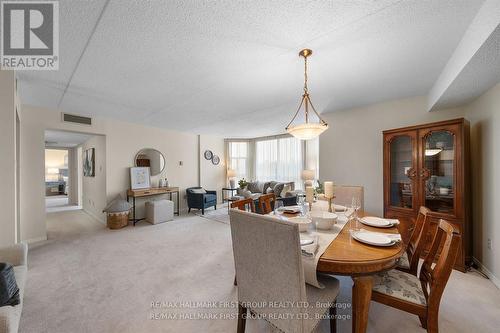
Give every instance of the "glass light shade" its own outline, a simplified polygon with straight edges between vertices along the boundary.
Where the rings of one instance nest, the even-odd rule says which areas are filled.
[[[301,124],[296,126],[292,126],[287,129],[287,132],[293,136],[301,140],[308,140],[313,139],[317,137],[321,134],[328,128],[328,124],[312,123]]]
[[[442,152],[443,150],[442,148],[438,148],[432,149],[427,148],[425,151],[425,156],[433,156],[438,154]]]

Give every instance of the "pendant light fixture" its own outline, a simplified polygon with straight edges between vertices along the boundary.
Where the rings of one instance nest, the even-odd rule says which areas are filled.
[[[311,102],[307,85],[307,58],[312,54],[312,50],[308,49],[303,49],[298,54],[304,58],[304,93],[297,111],[292,119],[285,129],[288,133],[301,140],[309,140],[317,137],[321,134],[328,128],[328,124],[321,118]],[[305,119],[305,123],[296,125],[292,125],[298,115],[303,105],[304,107]],[[318,118],[320,122],[310,122],[311,109]]]

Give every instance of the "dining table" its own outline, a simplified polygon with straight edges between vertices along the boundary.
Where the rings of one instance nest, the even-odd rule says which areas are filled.
[[[340,275],[349,276],[353,279],[352,294],[352,333],[362,333],[366,332],[368,321],[369,308],[371,299],[373,282],[373,275],[394,268],[403,254],[405,250],[403,243],[399,242],[389,247],[383,247],[368,245],[360,242],[352,238],[350,232],[350,223],[346,223],[336,238],[330,244],[325,251],[320,257],[317,266],[317,272],[334,275]],[[390,233],[396,234],[399,233],[398,226],[383,229],[379,228],[362,225],[362,228],[368,231]],[[361,211],[357,211],[358,218],[375,215]],[[324,210],[319,208],[317,204],[316,210]],[[294,215],[284,214],[286,216],[292,217]]]

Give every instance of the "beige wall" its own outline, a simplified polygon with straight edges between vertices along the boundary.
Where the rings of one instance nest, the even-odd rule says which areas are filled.
[[[225,147],[224,140],[219,137],[200,135],[200,153],[199,157],[200,161],[200,186],[201,186],[208,190],[217,190],[218,198],[218,202],[222,202],[222,194],[221,189],[226,186],[228,182],[226,178],[225,151]],[[219,165],[213,165],[211,161],[205,159],[203,155],[205,150],[211,150],[214,155],[218,155],[220,159]],[[228,193],[224,194],[228,196]]]
[[[64,130],[94,134],[105,136],[105,174],[106,202],[110,201],[118,194],[124,196],[130,185],[129,167],[133,166],[136,153],[143,148],[153,148],[159,150],[166,158],[166,169],[163,175],[167,177],[171,186],[180,186],[181,211],[186,211],[185,188],[198,185],[199,167],[199,151],[197,135],[167,130],[114,120],[99,118],[94,118],[92,126],[62,123],[60,112],[25,105],[22,110],[21,133],[21,179],[21,205],[22,213],[21,226],[22,240],[36,240],[46,238],[44,199],[44,130],[49,129]],[[221,180],[226,169],[221,165],[216,168],[204,168],[203,174],[209,186],[217,186],[217,179]],[[223,145],[223,138],[206,138],[211,141],[205,145],[203,136],[200,143],[204,146],[217,146],[217,152]],[[105,203],[101,200],[97,198],[94,203],[96,215]],[[143,215],[143,200],[138,200],[138,217]],[[152,185],[157,185],[160,175],[152,178]],[[223,148],[220,153],[223,162]],[[97,168],[100,163],[96,157]],[[212,177],[211,172],[217,173]]]
[[[359,185],[364,186],[365,199],[364,204],[366,210],[379,215],[383,214],[383,160],[382,131],[389,129],[438,121],[448,119],[463,117],[464,112],[461,108],[431,112],[426,111],[427,101],[424,96],[388,102],[355,109],[329,113],[323,115],[330,128],[320,136],[320,177],[322,181],[331,180],[340,185]]]
[[[81,145],[83,155],[87,149],[95,148],[95,176],[91,177],[83,176],[82,181],[82,207],[87,213],[91,215],[102,223],[106,221],[104,213],[101,211],[107,206],[106,191],[106,137],[102,135],[96,135],[91,138]]]
[[[2,213],[0,220],[0,246],[6,246],[16,243],[16,216],[17,212],[16,205],[16,116],[15,77],[14,72],[8,71],[0,70],[0,155],[2,158],[2,180],[0,188],[0,210]]]
[[[69,181],[68,201],[70,205],[79,205],[78,197],[79,189],[80,183],[79,185],[78,172],[78,164],[77,147],[73,147],[68,149],[68,164],[69,178],[68,183]]]
[[[479,98],[465,107],[467,117],[471,123],[471,162],[473,186],[473,209],[474,257],[480,261],[489,272],[488,273],[496,277],[496,284],[500,287],[500,233],[500,177],[499,173],[500,167],[500,84],[498,84]],[[488,238],[491,239],[491,249],[488,248]]]

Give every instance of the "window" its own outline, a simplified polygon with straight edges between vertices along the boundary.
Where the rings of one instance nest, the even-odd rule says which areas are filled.
[[[291,137],[284,137],[275,139],[256,141],[255,168],[256,179],[260,181],[291,181],[295,182],[297,187],[301,187],[300,175],[304,165],[303,156],[303,143],[298,139]]]
[[[228,168],[233,169],[236,173],[236,178],[240,179],[244,178],[249,179],[249,143],[245,141],[232,141],[228,143]]]

